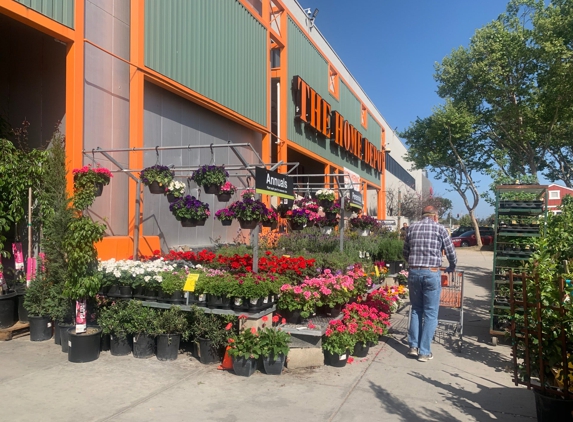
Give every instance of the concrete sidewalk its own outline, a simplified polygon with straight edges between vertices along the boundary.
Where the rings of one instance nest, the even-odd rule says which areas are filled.
[[[405,357],[407,346],[403,341],[407,323],[405,311],[393,317],[393,330],[387,342],[378,344],[365,358],[339,369],[326,366],[314,369],[287,370],[280,376],[270,376],[257,372],[248,379],[201,364],[193,358],[181,354],[176,362],[160,362],[155,359],[139,360],[131,356],[115,357],[104,351],[97,361],[87,364],[72,364],[53,341],[34,343],[27,337],[0,343],[0,395],[2,402],[0,421],[187,421],[318,421],[507,421],[536,420],[533,393],[511,383],[509,346],[502,344],[496,347],[489,345],[489,294],[491,282],[492,253],[458,248],[459,268],[465,270],[464,348],[461,355],[441,336],[433,346],[434,360],[424,363]]]

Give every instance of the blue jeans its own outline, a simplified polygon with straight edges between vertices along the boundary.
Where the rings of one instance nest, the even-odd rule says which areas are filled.
[[[409,269],[408,282],[409,294],[411,306],[411,320],[408,335],[409,346],[413,348],[419,348],[419,355],[429,355],[431,352],[430,348],[437,325],[441,288],[441,276],[440,271],[432,271],[428,269]]]

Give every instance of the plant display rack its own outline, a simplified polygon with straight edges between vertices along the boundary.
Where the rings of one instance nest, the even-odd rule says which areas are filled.
[[[505,336],[510,327],[509,279],[511,269],[515,273],[520,273],[524,264],[534,253],[533,245],[530,244],[532,238],[538,237],[544,232],[547,200],[547,185],[500,185],[496,187],[495,228],[493,266],[493,274],[490,311],[490,332],[492,345],[497,345],[499,336]],[[520,275],[514,275],[514,284],[517,289],[521,284]]]

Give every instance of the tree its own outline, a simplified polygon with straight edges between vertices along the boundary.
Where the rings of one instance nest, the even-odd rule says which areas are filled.
[[[486,147],[484,153],[494,162],[507,177],[512,178],[522,174],[530,175],[536,182],[539,170],[551,180],[562,180],[570,187],[573,171],[573,151],[570,140],[573,133],[573,98],[570,94],[573,87],[573,6],[571,0],[557,0],[546,7],[543,0],[510,0],[505,14],[474,33],[468,48],[458,47],[436,67],[435,79],[438,83],[438,96],[453,102],[457,108],[462,105],[475,119],[475,130],[474,139],[479,139]]]
[[[430,205],[436,207],[440,219],[447,212],[452,209],[452,204],[451,200],[436,195],[413,192],[408,189],[399,190],[402,194],[398,195],[399,189],[388,188],[386,192],[386,199],[387,215],[392,216],[397,216],[400,209],[400,215],[412,220],[416,220],[421,218],[423,207]],[[398,206],[398,199],[400,195],[400,206]]]
[[[479,246],[481,246],[481,239],[479,235],[479,228],[474,215],[474,211],[478,205],[480,197],[473,179],[473,174],[484,170],[488,164],[483,160],[484,144],[474,136],[476,120],[474,115],[467,110],[463,105],[457,105],[447,100],[445,105],[435,108],[431,116],[424,119],[419,118],[405,131],[399,134],[407,140],[408,150],[406,160],[412,162],[417,169],[427,168],[448,184],[460,195],[472,220]]]

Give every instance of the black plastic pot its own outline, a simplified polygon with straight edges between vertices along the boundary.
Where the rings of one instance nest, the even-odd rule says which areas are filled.
[[[111,355],[116,356],[122,356],[129,355],[132,351],[131,338],[130,340],[129,336],[122,337],[115,335],[110,335],[110,351]]]
[[[119,285],[114,285],[110,286],[107,292],[107,296],[110,297],[119,297],[118,295],[120,294],[119,289]]]
[[[302,320],[301,316],[300,311],[296,310],[292,311],[288,310],[285,309],[278,312],[286,319],[286,323],[293,324],[300,324]]]
[[[85,333],[76,334],[75,328],[66,329],[69,340],[68,361],[75,363],[84,363],[93,361],[98,359],[100,354],[101,328],[97,327],[87,327],[87,332]]]
[[[148,358],[154,356],[155,352],[155,337],[144,333],[140,334],[135,334],[133,337],[133,356],[136,358]]]
[[[181,218],[180,222],[182,227],[196,227],[197,224],[196,224],[195,220],[190,219],[186,218]]]
[[[271,375],[281,375],[284,367],[286,356],[281,353],[276,358],[273,356],[266,356],[262,357],[263,365],[266,374]]]
[[[22,292],[19,292],[18,295],[17,299],[18,321],[24,323],[29,322],[28,316],[28,312],[24,306],[25,292],[26,291]]]
[[[174,195],[171,193],[167,193],[167,195],[166,196],[169,203],[172,203],[178,200],[178,198]]]
[[[177,334],[163,334],[157,336],[157,351],[156,355],[158,360],[163,361],[172,361],[177,359],[179,350],[181,335]]]
[[[134,290],[133,294],[133,298],[143,300],[146,298],[146,293],[145,295],[146,288],[143,286],[139,286]]]
[[[237,311],[248,311],[249,309],[249,303],[248,299],[236,297],[232,299],[231,305],[232,309],[233,309]]]
[[[103,334],[102,332],[100,343],[100,350],[103,351],[110,351],[110,335],[108,334]]]
[[[181,305],[181,304],[185,304],[185,299],[184,292],[182,291],[175,291],[170,297],[170,303]]]
[[[232,357],[233,369],[236,375],[241,376],[249,377],[256,371],[257,363],[255,358]]]
[[[196,355],[202,364],[206,364],[219,363],[220,359],[219,355],[216,349],[215,349],[211,340],[203,338],[197,338],[196,347]]]
[[[49,316],[29,316],[30,332],[30,341],[43,341],[51,339],[53,329],[51,319]]]
[[[533,390],[535,397],[536,410],[538,422],[570,421],[573,419],[573,400],[564,399],[557,396],[549,395],[537,390]]]
[[[248,299],[248,311],[251,312],[258,312],[263,309],[263,298],[257,298],[255,299]]]
[[[231,226],[232,222],[232,220],[221,220],[222,227],[223,226]]]
[[[335,353],[333,354],[326,350],[324,350],[325,364],[330,366],[337,367],[344,367],[347,363],[348,356],[349,352],[345,353],[346,354],[340,355]]]
[[[369,349],[369,347],[363,342],[357,342],[354,347],[353,353],[352,354],[353,356],[362,358],[367,356]]]
[[[258,221],[254,220],[248,221],[239,219],[239,222],[241,229],[250,230],[255,229],[258,224]]]
[[[194,296],[195,304],[199,307],[206,307],[207,305],[207,294],[195,294]]]
[[[15,292],[6,294],[0,296],[0,328],[8,328],[12,326],[16,323],[16,317],[17,295]]]
[[[216,185],[202,185],[203,189],[206,194],[210,194],[217,195],[219,191],[220,186]]]
[[[126,298],[132,298],[133,296],[133,291],[132,287],[128,286],[119,286],[119,294],[115,297]]]
[[[218,201],[221,202],[228,202],[231,198],[231,194],[229,193],[218,193],[217,196]]]
[[[222,306],[222,297],[211,294],[207,294],[207,306],[210,308],[221,308]]]
[[[146,301],[156,301],[158,298],[158,292],[156,289],[150,288],[146,288],[145,290],[144,297]]]
[[[75,327],[75,324],[69,323],[58,323],[57,326],[60,338],[60,340],[61,348],[62,352],[67,353],[68,353],[69,349],[69,332],[68,330]]]
[[[148,185],[148,186],[150,193],[155,194],[164,194],[165,192],[165,187],[160,185],[159,184],[157,181],[155,181]]]

